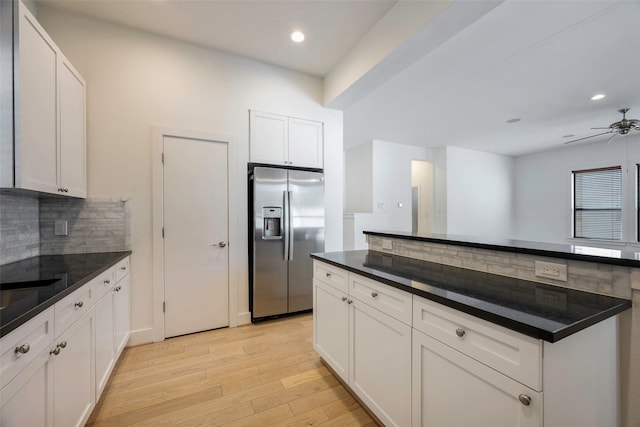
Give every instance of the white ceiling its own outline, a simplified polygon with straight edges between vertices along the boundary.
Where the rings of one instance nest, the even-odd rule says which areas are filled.
[[[573,134],[578,138],[596,133],[591,127],[607,126],[620,118],[617,108],[632,107],[628,118],[640,118],[640,1],[508,0],[476,21],[345,109],[344,121],[345,149],[375,139],[428,147],[450,145],[508,155],[515,155],[563,147],[563,135]],[[318,76],[325,76],[338,62],[395,4],[397,0],[291,0],[287,1],[119,0],[38,0],[47,5],[238,54]],[[308,35],[303,45],[293,45],[288,38],[290,31],[300,28]],[[588,99],[598,91],[608,94],[604,100],[593,102]],[[505,123],[511,118],[522,118],[518,123]],[[586,141],[606,140],[606,136]],[[428,24],[438,28],[436,20]]]
[[[37,3],[123,25],[260,60],[294,70],[318,76],[324,76],[398,0],[181,0],[38,0]],[[302,30],[307,37],[303,44],[294,44],[289,37],[293,30]]]

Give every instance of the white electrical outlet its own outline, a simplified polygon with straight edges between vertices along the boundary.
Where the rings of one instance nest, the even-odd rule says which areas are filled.
[[[54,235],[59,236],[67,236],[68,234],[68,222],[64,220],[56,220],[54,223]]]
[[[385,250],[392,250],[392,240],[387,239],[383,239],[382,242],[382,248]]]
[[[567,264],[562,264],[539,261],[535,261],[535,276],[545,278],[567,282]]]

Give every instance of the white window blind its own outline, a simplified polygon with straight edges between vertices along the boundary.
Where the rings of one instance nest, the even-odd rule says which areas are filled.
[[[621,240],[622,222],[622,171],[620,166],[607,168],[573,171],[574,187],[574,237],[579,238],[611,240]]]

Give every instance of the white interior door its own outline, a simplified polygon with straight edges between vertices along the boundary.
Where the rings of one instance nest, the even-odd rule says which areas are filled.
[[[227,326],[229,322],[228,291],[229,281],[228,262],[229,256],[227,240],[229,234],[228,201],[227,144],[223,142],[176,137],[164,136],[163,141],[164,164],[163,173],[164,261],[165,293],[165,338]]]

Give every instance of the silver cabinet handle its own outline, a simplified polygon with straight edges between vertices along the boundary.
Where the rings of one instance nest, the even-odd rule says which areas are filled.
[[[76,302],[74,305],[74,307],[79,308],[83,307],[83,301],[78,301],[80,302]]]
[[[371,295],[374,299],[375,298],[379,295],[375,292],[372,292]]]
[[[211,245],[213,246],[217,246],[221,248],[223,248],[227,246],[227,242],[221,241],[216,244]]]
[[[60,342],[57,346],[61,348],[66,348],[67,344],[67,342],[65,341],[61,341],[63,342]]]
[[[126,266],[122,266],[124,267],[121,267],[121,271],[122,270],[126,271],[127,267]]]
[[[120,285],[115,288],[114,289],[115,292],[119,292],[122,288]]]
[[[24,354],[28,353],[30,349],[30,345],[27,343],[25,343],[15,348],[15,353]]]
[[[52,355],[59,355],[60,351],[61,351],[60,347],[57,346],[55,349],[51,350],[49,354]]]
[[[343,295],[342,300],[343,302],[347,301],[347,297],[344,297]]]
[[[524,394],[520,394],[518,397],[520,402],[525,406],[530,406],[532,400],[530,396]]]
[[[456,329],[456,334],[457,336],[462,338],[466,333],[467,332],[463,329],[460,328]]]
[[[105,281],[104,279],[104,284],[110,284],[110,279],[106,279]]]
[[[350,299],[346,302],[349,304],[352,304],[353,302],[354,301]]]
[[[331,273],[327,272],[326,271],[325,275],[328,279],[329,278],[333,275]]]

